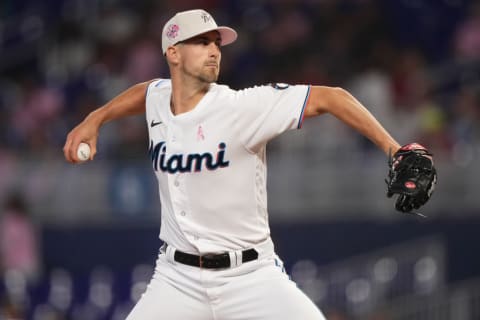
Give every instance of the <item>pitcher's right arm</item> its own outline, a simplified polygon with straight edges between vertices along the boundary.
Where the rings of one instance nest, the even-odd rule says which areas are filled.
[[[97,150],[97,140],[100,127],[107,122],[113,120],[139,114],[145,113],[145,97],[147,88],[151,81],[135,84],[111,100],[101,107],[93,111],[79,124],[68,133],[65,144],[63,149],[65,158],[69,163],[79,163],[77,156],[78,145],[82,142],[89,144],[91,149],[90,160],[93,160]]]

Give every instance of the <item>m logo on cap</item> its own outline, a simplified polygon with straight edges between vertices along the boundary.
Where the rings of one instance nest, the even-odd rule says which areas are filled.
[[[204,23],[206,23],[210,21],[211,17],[211,16],[204,12],[201,15],[202,20],[203,18]]]

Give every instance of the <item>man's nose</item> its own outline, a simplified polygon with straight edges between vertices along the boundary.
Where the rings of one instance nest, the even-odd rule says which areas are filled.
[[[219,47],[215,42],[211,42],[209,45],[209,50],[210,56],[214,56],[216,57],[220,55],[220,51]]]

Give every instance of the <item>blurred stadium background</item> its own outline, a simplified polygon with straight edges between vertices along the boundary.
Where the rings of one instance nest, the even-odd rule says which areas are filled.
[[[88,113],[134,83],[158,77],[169,77],[161,52],[160,34],[164,23],[176,11],[201,7],[212,13],[219,24],[230,24],[240,32],[237,44],[224,48],[221,81],[236,89],[270,82],[307,83],[345,87],[361,100],[401,143],[417,141],[430,147],[435,156],[440,182],[431,202],[421,209],[427,220],[394,212],[391,199],[385,197],[386,158],[372,144],[329,116],[307,121],[302,130],[286,134],[272,142],[269,148],[269,194],[272,236],[291,276],[332,320],[357,319],[393,320],[416,319],[480,319],[480,219],[480,169],[475,165],[480,158],[480,2],[472,0],[196,0],[44,0],[3,0],[0,4],[0,204],[0,319],[123,319],[150,279],[158,248],[159,208],[156,186],[148,158],[145,119],[139,117],[105,125],[101,133],[96,161],[75,167],[64,162],[62,148],[66,133]]]

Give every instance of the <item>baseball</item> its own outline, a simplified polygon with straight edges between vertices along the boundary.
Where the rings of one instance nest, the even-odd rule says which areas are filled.
[[[83,142],[79,144],[77,151],[77,156],[80,161],[85,161],[89,159],[91,150],[90,151],[90,146],[86,143]]]

